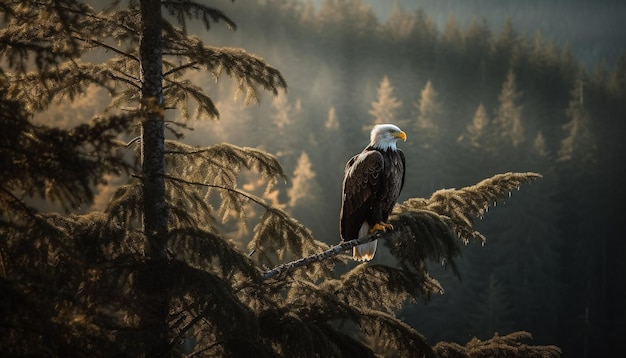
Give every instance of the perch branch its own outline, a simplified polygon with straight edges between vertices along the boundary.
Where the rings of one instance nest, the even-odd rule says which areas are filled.
[[[386,233],[379,232],[363,237],[356,239],[339,243],[320,253],[312,255],[290,262],[278,266],[270,270],[266,271],[263,275],[263,279],[269,279],[277,276],[281,276],[299,267],[305,266],[314,262],[320,262],[324,260],[338,255],[356,246],[379,239],[391,239],[398,233],[394,231],[384,232]]]

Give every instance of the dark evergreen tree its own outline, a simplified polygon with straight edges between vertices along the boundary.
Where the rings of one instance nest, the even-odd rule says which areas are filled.
[[[177,344],[176,335],[186,333],[184,316],[193,311],[185,301],[193,287],[174,284],[195,277],[206,282],[208,303],[218,298],[220,278],[206,269],[201,271],[189,261],[189,241],[204,243],[211,239],[223,249],[209,253],[214,256],[221,252],[224,265],[250,271],[251,266],[243,258],[223,256],[230,245],[210,231],[212,211],[196,192],[188,192],[185,187],[189,182],[177,176],[176,169],[186,164],[184,160],[174,160],[170,169],[165,170],[166,154],[205,165],[205,174],[222,166],[211,185],[235,185],[234,179],[241,166],[255,167],[268,176],[282,175],[281,169],[272,157],[262,152],[226,146],[196,150],[165,141],[164,108],[177,108],[184,119],[189,118],[188,107],[193,100],[198,117],[215,117],[218,113],[212,101],[196,86],[182,76],[187,71],[201,68],[217,77],[224,72],[239,80],[239,88],[249,103],[258,100],[257,86],[275,91],[286,86],[279,72],[242,50],[209,47],[185,33],[186,19],[199,17],[207,28],[212,21],[223,21],[234,27],[233,22],[218,10],[191,2],[131,2],[126,9],[115,3],[99,12],[81,3],[60,0],[47,2],[2,3],[6,18],[0,40],[2,53],[11,68],[2,101],[22,103],[32,112],[7,121],[20,124],[15,135],[29,137],[41,148],[15,152],[17,156],[41,154],[44,172],[37,174],[36,165],[25,167],[25,175],[41,179],[21,184],[22,189],[9,184],[6,193],[22,214],[15,217],[12,210],[2,215],[6,234],[5,257],[18,260],[4,274],[12,293],[8,299],[15,302],[30,292],[30,305],[43,309],[56,307],[54,314],[42,312],[37,316],[59,327],[47,325],[42,332],[22,329],[19,316],[12,316],[3,346],[13,347],[12,354],[40,354],[47,351],[62,355],[94,349],[96,354],[169,355]],[[93,186],[101,182],[104,175],[131,168],[112,147],[116,134],[132,129],[133,123],[140,124],[139,137],[128,145],[141,144],[140,168],[132,181],[118,190],[106,212],[81,216],[37,215],[20,198],[40,192],[44,197],[59,200],[71,209],[93,198]],[[65,132],[33,127],[21,118],[47,108],[52,100],[73,99],[90,85],[103,86],[112,96],[111,111],[128,105],[125,116],[106,115],[97,122]],[[80,62],[95,48],[113,53],[101,63]],[[228,342],[212,347],[207,338],[227,332],[209,324],[204,344],[212,349],[227,350]],[[239,206],[240,200],[223,186],[221,210],[227,212],[229,204]],[[36,255],[30,268],[17,258],[38,247],[49,255]],[[32,286],[49,287],[48,291],[33,291],[26,286],[10,284],[21,276]],[[161,13],[162,6],[183,26],[176,27],[165,20]],[[237,301],[231,289],[223,285],[221,293],[230,295],[234,309]],[[31,25],[33,17],[46,19],[36,28]],[[60,334],[45,341],[37,339],[56,331]],[[49,273],[60,261],[68,268]],[[28,65],[31,53],[36,57],[36,69]],[[171,316],[178,304],[188,308]],[[19,148],[19,142],[10,142],[5,146]],[[41,237],[42,243],[35,243],[30,237]],[[224,306],[219,309],[228,315],[229,309]],[[58,170],[49,164],[59,162]],[[63,243],[57,249],[53,242]]]
[[[445,108],[434,85],[428,80],[419,94],[418,99],[413,102],[413,117],[410,128],[415,137],[408,137],[408,146],[415,159],[407,168],[409,182],[420,182],[420,193],[429,193],[445,185],[445,173],[448,169],[445,159],[449,153],[448,148],[442,144],[447,142],[449,134],[446,130],[449,124],[446,120],[447,115]]]
[[[565,112],[569,122],[563,126],[564,137],[561,141],[557,158],[561,175],[560,202],[568,208],[566,216],[560,217],[564,228],[563,239],[571,247],[564,258],[568,268],[564,281],[568,289],[580,293],[577,299],[568,301],[563,313],[563,321],[576,328],[564,341],[568,341],[568,350],[578,350],[589,351],[591,345],[595,351],[606,345],[605,337],[601,335],[599,327],[605,324],[606,316],[606,275],[607,245],[605,227],[594,228],[594,223],[600,220],[595,213],[584,213],[587,205],[594,207],[601,204],[592,193],[601,190],[594,178],[597,171],[598,157],[597,142],[592,131],[590,115],[585,100],[585,78],[580,76],[570,91],[570,102]],[[567,195],[563,192],[574,191],[580,192],[575,196]],[[573,236],[578,239],[572,243],[567,239]],[[581,188],[594,188],[593,192]],[[576,271],[575,280],[570,275]]]
[[[473,84],[483,91],[487,88],[488,78],[489,72],[487,68],[487,63],[491,50],[492,34],[485,21],[480,22],[474,19],[465,33],[464,44],[464,52],[463,57],[465,60],[465,66],[469,69],[464,72],[473,80]]]
[[[490,65],[494,67],[494,71],[497,75],[502,76],[510,69],[515,53],[519,45],[519,36],[516,31],[510,17],[507,17],[502,28],[501,32],[496,35],[492,44],[492,60]]]
[[[624,99],[626,96],[626,54],[623,54],[618,60],[616,64],[613,72],[609,81],[611,90],[613,91],[618,98]]]
[[[401,42],[407,38],[415,28],[417,20],[415,16],[408,12],[396,1],[394,1],[393,6],[387,19],[384,25],[384,32],[390,35],[390,40],[397,42]]]

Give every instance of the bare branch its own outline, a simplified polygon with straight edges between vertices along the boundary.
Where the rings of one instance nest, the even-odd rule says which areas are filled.
[[[277,276],[282,276],[295,269],[309,264],[315,262],[320,262],[329,258],[339,255],[356,246],[379,239],[389,239],[396,236],[397,232],[392,231],[390,232],[377,232],[368,236],[348,241],[343,242],[332,247],[323,252],[299,259],[288,263],[282,264],[268,271],[263,274],[263,279],[269,279]]]
[[[197,65],[197,61],[192,61],[192,62],[173,68],[163,74],[163,77],[166,77],[176,72],[184,70],[188,68],[196,68],[195,66]]]
[[[168,175],[163,175],[164,178],[170,180],[182,183],[184,184],[200,186],[219,189],[228,191],[242,196],[250,200],[263,207],[264,209],[269,210],[271,207],[258,197],[237,189],[224,186],[220,185],[210,184],[200,182],[190,181],[180,178],[175,177]],[[140,178],[139,176],[133,175],[134,176]]]
[[[126,147],[128,147],[134,143],[140,141],[142,137],[138,136],[132,139],[129,142],[122,144]]]
[[[97,40],[93,38],[85,38],[74,35],[73,38],[82,42],[95,44],[98,47],[111,51],[119,55],[132,60],[138,63],[140,62],[139,58],[135,56],[130,53],[120,50],[113,46],[108,45],[101,41]]]

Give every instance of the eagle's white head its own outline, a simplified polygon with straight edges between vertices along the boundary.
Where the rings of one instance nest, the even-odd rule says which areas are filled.
[[[375,125],[370,134],[370,145],[378,149],[383,150],[389,150],[387,149],[395,150],[397,149],[396,144],[397,140],[401,139],[405,142],[407,137],[405,132],[395,125],[391,124],[379,124]]]

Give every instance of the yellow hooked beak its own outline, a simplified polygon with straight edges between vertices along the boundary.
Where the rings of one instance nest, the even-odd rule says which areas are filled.
[[[407,137],[406,133],[404,131],[400,131],[400,132],[394,134],[394,136],[398,138],[404,140],[402,141],[406,141]]]

